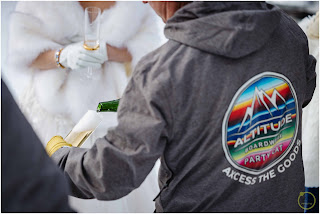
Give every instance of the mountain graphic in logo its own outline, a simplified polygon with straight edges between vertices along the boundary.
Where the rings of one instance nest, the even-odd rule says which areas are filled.
[[[255,102],[255,100],[256,98],[260,106],[263,105],[268,111],[271,116],[272,116],[272,111],[271,113],[270,109],[264,99],[264,97],[267,98],[270,103],[278,110],[280,110],[279,109],[276,101],[278,96],[279,97],[284,101],[285,104],[285,100],[277,90],[275,88],[274,90],[271,97],[264,91],[263,90],[259,90],[256,86],[253,98],[252,105],[249,107],[247,107],[246,112],[240,127],[238,131],[240,131],[244,123],[249,116],[250,118],[250,126],[251,124],[253,113]]]
[[[298,121],[297,112],[297,99],[293,87],[287,78],[277,73],[266,72],[251,79],[238,90],[231,103],[225,115],[223,125],[223,148],[229,162],[238,169],[253,174],[258,174],[270,168],[286,156],[292,146],[295,139]]]

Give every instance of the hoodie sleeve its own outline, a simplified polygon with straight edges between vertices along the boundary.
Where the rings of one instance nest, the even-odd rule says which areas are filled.
[[[128,194],[142,183],[151,170],[157,160],[163,152],[170,137],[168,132],[171,123],[168,99],[165,88],[155,80],[145,75],[135,75],[129,82],[123,97],[120,102],[118,117],[119,125],[109,131],[106,136],[97,140],[91,149],[75,148],[63,148],[54,153],[52,157],[64,171],[72,184],[72,194],[77,197],[84,198],[90,198],[94,197],[100,200],[115,200]]]
[[[311,55],[309,55],[307,59],[306,78],[306,86],[305,97],[302,107],[306,107],[311,100],[316,86],[316,74],[315,70],[316,64],[316,59]]]

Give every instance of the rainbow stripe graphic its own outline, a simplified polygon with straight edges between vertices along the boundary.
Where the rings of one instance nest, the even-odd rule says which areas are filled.
[[[226,120],[226,140],[225,145],[229,158],[240,168],[248,170],[258,171],[267,167],[283,156],[292,144],[295,135],[297,123],[296,119],[297,109],[297,105],[291,88],[285,79],[274,76],[267,76],[252,81],[249,86],[244,89],[236,98]]]

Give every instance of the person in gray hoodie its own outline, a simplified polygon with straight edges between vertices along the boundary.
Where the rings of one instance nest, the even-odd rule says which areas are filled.
[[[312,97],[316,79],[315,66],[316,60],[309,54],[306,36],[296,23],[277,7],[261,2],[148,2],[166,23],[164,32],[168,42],[143,58],[138,64],[120,102],[118,113],[119,124],[108,132],[105,137],[97,140],[91,149],[63,147],[54,152],[52,157],[63,170],[72,184],[72,195],[83,198],[96,198],[102,200],[113,200],[124,196],[139,186],[147,176],[157,159],[162,158],[159,173],[160,194],[156,197],[156,212],[303,212],[298,199],[304,188],[304,177],[301,153],[301,117],[302,107],[306,106]]]

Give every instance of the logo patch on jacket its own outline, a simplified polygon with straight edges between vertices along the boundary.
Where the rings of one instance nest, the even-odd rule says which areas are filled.
[[[222,127],[222,142],[224,151],[227,159],[232,166],[241,171],[255,175],[259,174],[271,168],[284,158],[288,154],[296,139],[299,121],[298,114],[298,106],[296,94],[292,85],[286,77],[280,74],[271,72],[265,72],[252,78],[243,85],[237,92],[233,98],[225,115]]]

